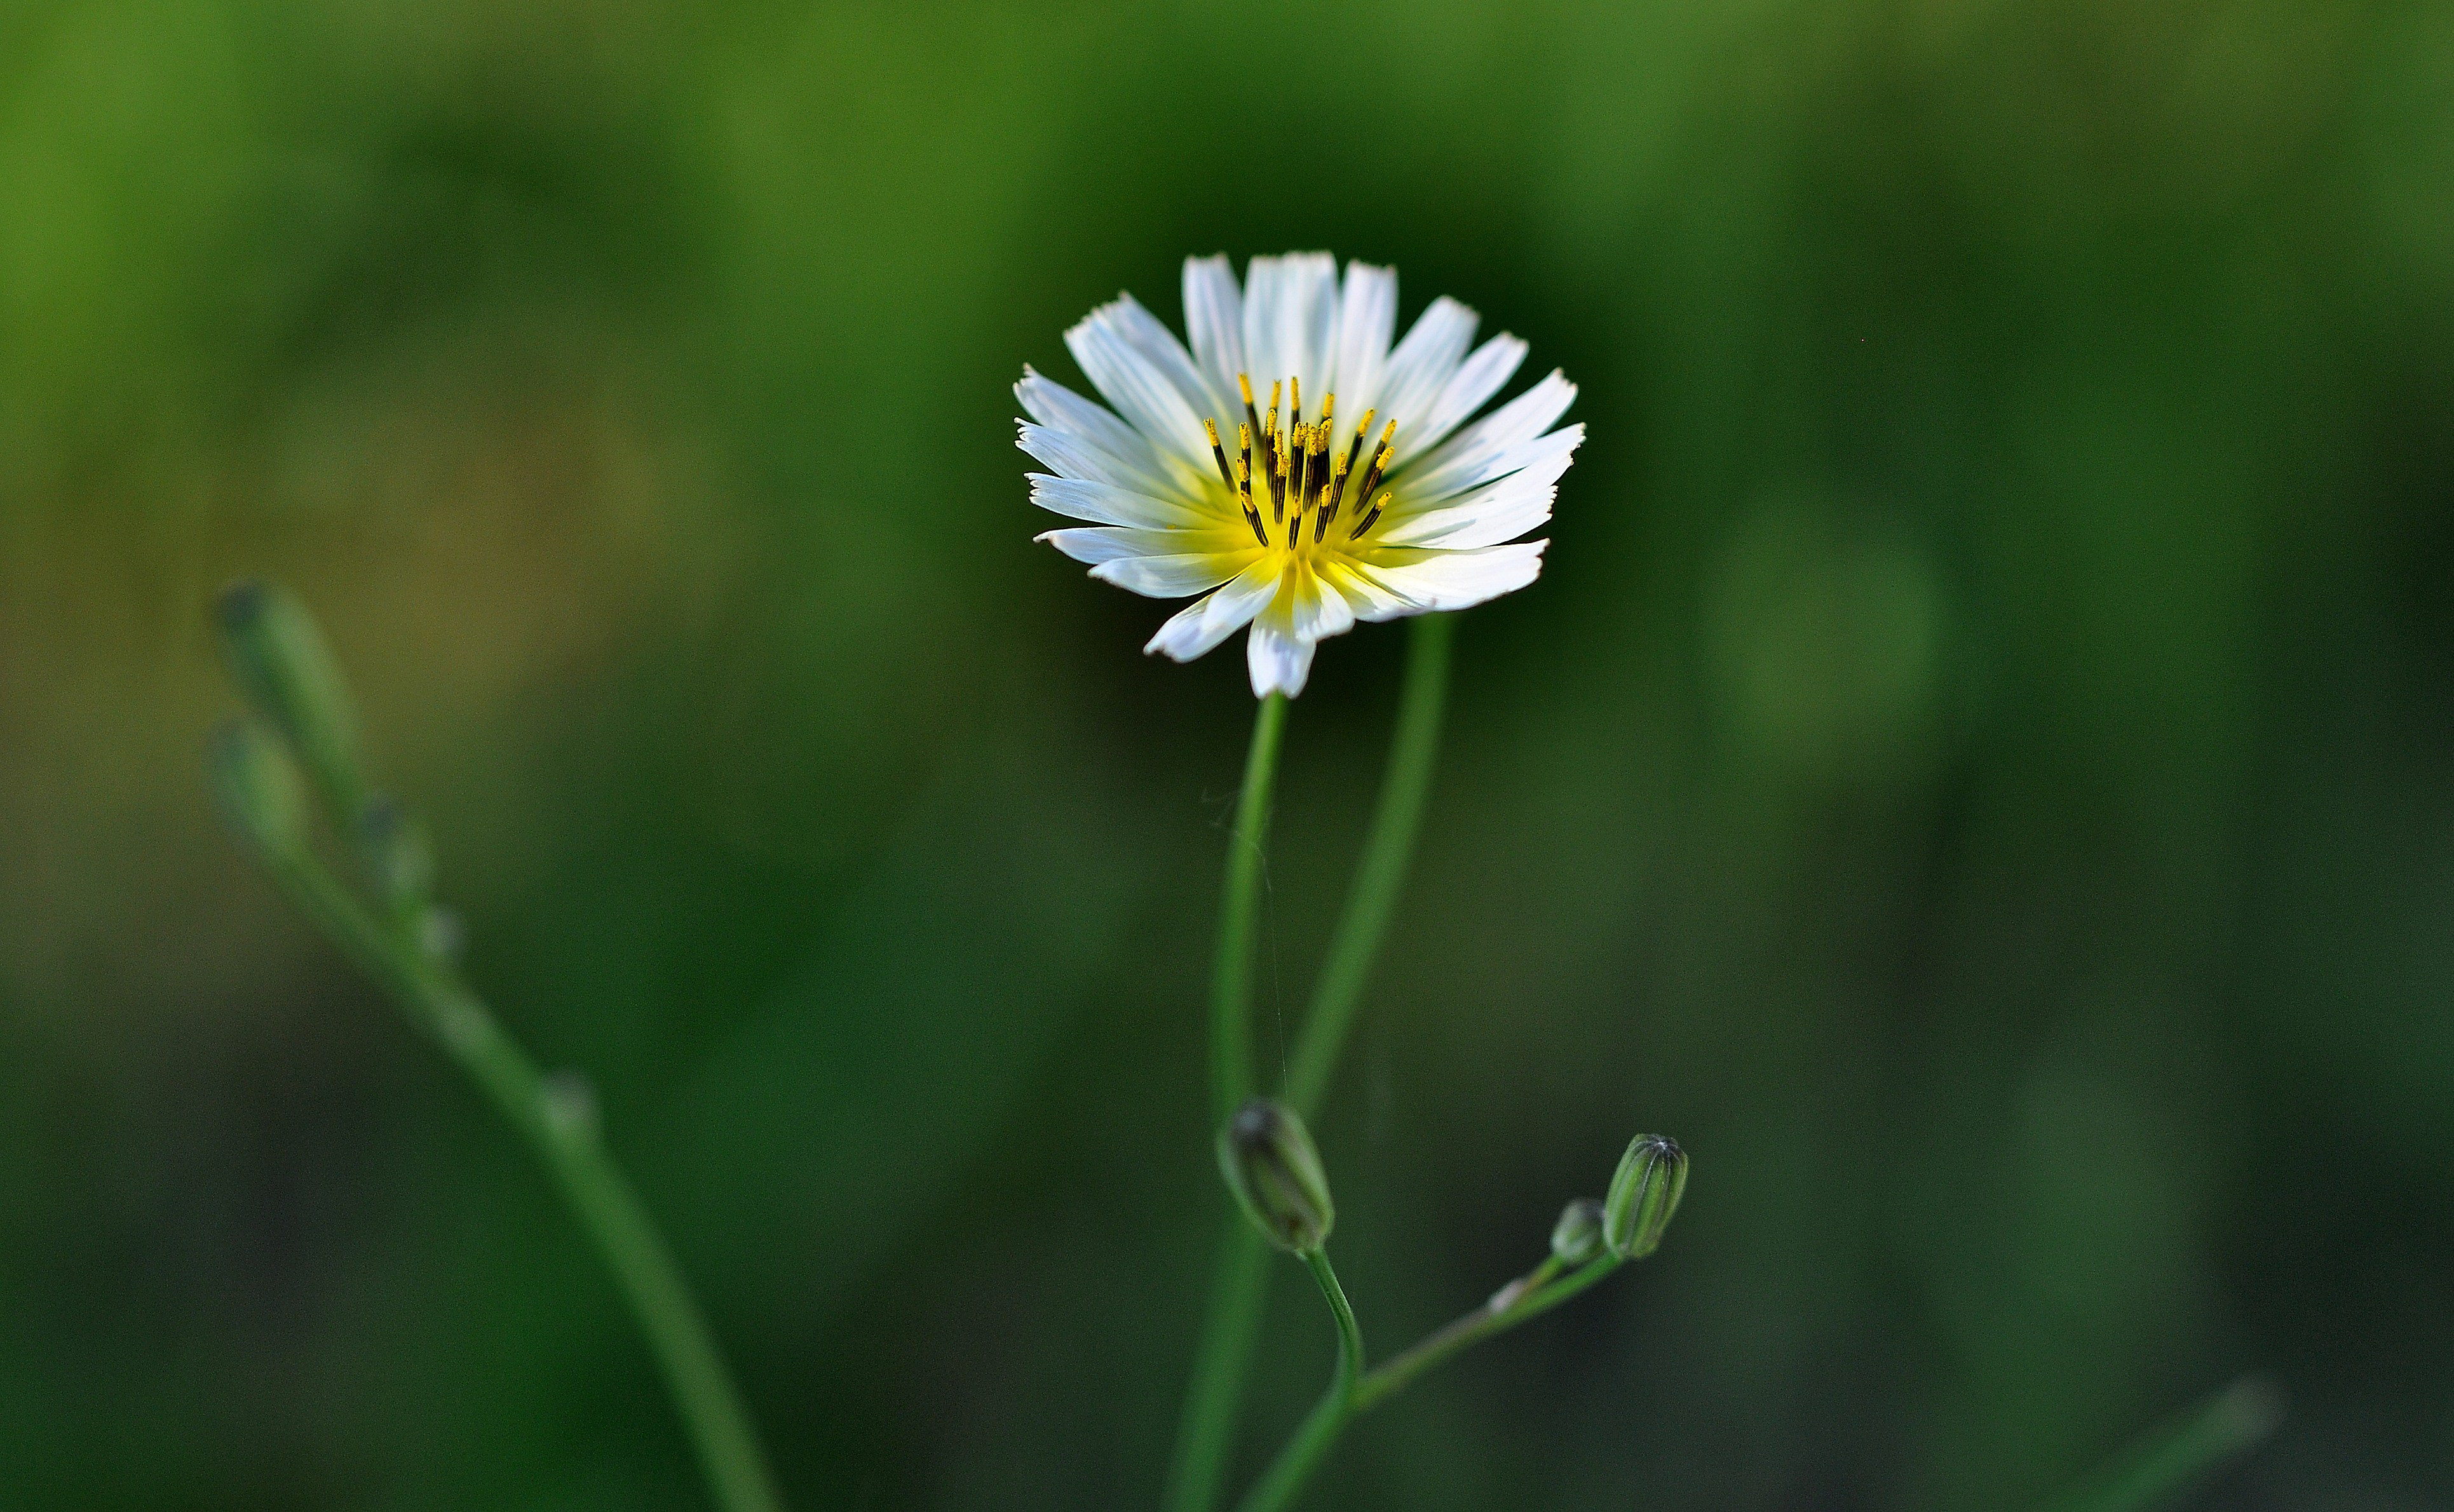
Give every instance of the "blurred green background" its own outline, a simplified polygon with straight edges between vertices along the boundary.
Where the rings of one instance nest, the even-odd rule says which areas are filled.
[[[802,1507],[1143,1507],[1155,1501],[1222,1200],[1205,1143],[1200,1006],[1226,817],[1252,708],[1236,647],[1184,669],[1138,654],[1163,614],[1033,544],[1009,386],[1026,360],[1075,382],[1061,331],[1121,286],[1175,322],[1182,255],[1322,247],[1399,266],[1404,318],[1445,291],[1579,380],[1589,429],[1537,588],[1468,615],[1431,831],[1320,1137],[1339,1198],[1338,1253],[1369,1339],[1394,1348],[1532,1261],[1562,1200],[1599,1189],[1629,1134],[1660,1128],[1696,1152],[1688,1206],[1655,1262],[1447,1370],[1360,1425],[1313,1499],[1340,1508],[2022,1508],[2242,1370],[2271,1370],[2292,1401],[2283,1434],[2194,1505],[2404,1511],[2454,1498],[2454,5],[2322,0],[1545,0],[1509,5],[658,7],[639,0],[83,0],[0,7],[0,1508],[627,1508],[703,1506],[685,1443],[605,1276],[523,1151],[435,1053],[284,907],[212,818],[198,753],[225,693],[206,629],[215,587],[261,572],[316,607],[358,684],[377,770],[434,824],[475,979],[549,1064],[577,1066],[706,1299]],[[1280,1056],[1347,877],[1386,737],[1401,634],[1372,626],[1330,646],[1292,721],[1261,981],[1265,1060]],[[1267,1453],[1326,1379],[1330,1331],[1293,1264],[1278,1276],[1244,1462]]]

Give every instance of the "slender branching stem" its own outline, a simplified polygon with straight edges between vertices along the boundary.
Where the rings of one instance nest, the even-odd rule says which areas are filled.
[[[2054,1504],[2054,1512],[2143,1512],[2167,1503],[2227,1462],[2254,1447],[2274,1430],[2282,1417],[2281,1394],[2272,1382],[2259,1376],[2238,1381],[2156,1433],[2086,1486]]]
[[[1389,760],[1356,877],[1289,1066],[1287,1099],[1303,1117],[1313,1117],[1325,1091],[1397,902],[1426,803],[1438,753],[1454,633],[1453,615],[1438,613],[1414,618]],[[1238,1214],[1230,1213],[1168,1484],[1167,1512],[1211,1512],[1217,1505],[1262,1308],[1268,1267],[1263,1242]],[[1229,928],[1237,886],[1233,857],[1213,998],[1214,1104],[1221,1123],[1250,1092],[1248,1026],[1240,1012],[1230,1020],[1225,1010],[1249,1000],[1242,987],[1230,998]],[[1257,723],[1244,793],[1248,803],[1254,794],[1252,771],[1262,750],[1263,729]],[[1240,843],[1243,816],[1239,811],[1237,856],[1257,858],[1258,849]],[[1274,757],[1277,731],[1268,734]]]
[[[1364,1352],[1358,1326],[1324,1250],[1316,1248],[1300,1255],[1313,1275],[1335,1318],[1338,1333],[1338,1351],[1331,1384],[1303,1424],[1239,1506],[1239,1512],[1277,1512],[1287,1504],[1342,1432],[1358,1408],[1358,1391],[1363,1379]]]
[[[473,992],[399,928],[382,924],[311,856],[292,852],[268,855],[275,876],[293,901],[398,1003],[418,1026],[432,1033],[533,1147],[610,1269],[649,1344],[697,1453],[717,1504],[727,1512],[778,1512],[782,1504],[754,1431],[712,1334],[669,1249],[632,1186],[602,1144],[592,1109],[553,1086]]]
[[[1603,1279],[1624,1262],[1607,1254],[1560,1278],[1557,1260],[1549,1260],[1526,1277],[1501,1289],[1483,1306],[1458,1318],[1370,1371],[1358,1388],[1356,1410],[1367,1410],[1412,1382],[1418,1376],[1462,1350],[1542,1314]]]

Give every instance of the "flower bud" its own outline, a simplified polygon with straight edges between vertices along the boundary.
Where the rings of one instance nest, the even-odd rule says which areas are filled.
[[[252,723],[233,720],[217,727],[210,740],[208,761],[210,779],[218,806],[234,829],[260,851],[271,856],[297,855],[307,848],[307,806],[299,773],[282,743]]]
[[[1272,1243],[1297,1254],[1320,1247],[1334,1222],[1334,1208],[1318,1155],[1299,1116],[1277,1102],[1256,1099],[1245,1103],[1219,1133],[1217,1148],[1222,1175],[1245,1212]]]
[[[1655,1251],[1683,1195],[1689,1158],[1674,1140],[1662,1136],[1639,1136],[1632,1142],[1618,1167],[1603,1205],[1603,1238],[1611,1251],[1624,1260],[1641,1259]]]
[[[1589,1197],[1571,1201],[1562,1212],[1551,1235],[1551,1251],[1559,1260],[1567,1266],[1582,1266],[1599,1258],[1604,1250],[1602,1203]]]
[[[311,615],[292,595],[259,581],[247,580],[227,587],[217,602],[216,615],[226,659],[233,678],[260,718],[288,743],[323,793],[338,822],[350,823],[360,810],[364,789],[358,775],[355,728],[346,686],[336,663]]]

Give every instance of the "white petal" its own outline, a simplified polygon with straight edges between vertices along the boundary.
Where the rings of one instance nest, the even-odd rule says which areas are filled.
[[[1558,490],[1548,485],[1521,492],[1484,507],[1437,510],[1418,516],[1381,537],[1379,544],[1396,547],[1438,547],[1450,550],[1479,548],[1513,541],[1550,521]]]
[[[1440,546],[1452,549],[1491,545],[1514,539],[1547,520],[1557,491],[1555,485],[1574,457],[1562,449],[1546,460],[1470,492],[1427,503],[1412,497],[1396,502],[1374,534],[1373,542],[1382,546]]]
[[[1298,639],[1271,623],[1271,614],[1256,620],[1248,638],[1248,668],[1252,688],[1257,698],[1277,691],[1292,698],[1300,694],[1307,680],[1316,646],[1312,642]]]
[[[1254,618],[1279,590],[1284,562],[1265,557],[1256,561],[1215,593],[1173,615],[1145,647],[1145,653],[1162,653],[1182,663],[1206,654]]]
[[[1249,268],[1243,313],[1245,352],[1257,380],[1279,381],[1292,376],[1319,389],[1327,375],[1327,365],[1338,316],[1337,269],[1335,259],[1324,252],[1253,258]],[[1309,403],[1310,411],[1318,411],[1318,393]]]
[[[1352,559],[1337,561],[1324,575],[1332,588],[1343,595],[1358,621],[1379,622],[1421,612],[1423,608],[1395,590],[1377,570]]]
[[[1221,254],[1209,258],[1187,258],[1184,268],[1182,286],[1187,330],[1195,360],[1217,386],[1223,400],[1237,402],[1239,398],[1238,375],[1247,373],[1242,337],[1242,296],[1229,259]]]
[[[1220,523],[1217,513],[1097,481],[1030,473],[1032,503],[1056,514],[1098,524],[1161,529],[1206,528]]]
[[[1412,456],[1422,454],[1469,418],[1505,384],[1522,361],[1528,349],[1522,340],[1503,332],[1486,342],[1457,370],[1408,439],[1401,430],[1396,461],[1399,465]]]
[[[1076,433],[1024,422],[1019,425],[1018,448],[1064,477],[1093,481],[1133,492],[1187,502],[1199,496],[1181,476],[1162,476],[1155,459],[1147,466],[1134,464],[1104,450]],[[1174,474],[1181,470],[1171,468],[1166,471]]]
[[[1179,387],[1136,349],[1112,312],[1117,308],[1114,304],[1102,308],[1068,332],[1064,340],[1079,365],[1112,406],[1148,440],[1164,460],[1208,469],[1211,464],[1199,420]]]
[[[1026,366],[1024,378],[1015,386],[1017,398],[1033,420],[1052,430],[1071,433],[1120,459],[1156,471],[1156,456],[1146,439],[1110,411]]]
[[[1295,573],[1289,603],[1289,629],[1299,640],[1316,641],[1348,632],[1356,622],[1356,616],[1345,596],[1324,581],[1323,576],[1307,564]]]
[[[1429,610],[1446,611],[1466,608],[1526,586],[1538,578],[1546,539],[1464,551],[1420,551],[1393,549],[1376,553],[1373,564],[1382,584]]]
[[[1436,299],[1391,353],[1379,395],[1381,417],[1398,421],[1398,446],[1406,447],[1412,433],[1418,428],[1466,353],[1479,319],[1474,311],[1443,295]]]
[[[1121,557],[1094,567],[1089,575],[1147,596],[1180,597],[1202,593],[1238,575],[1258,554],[1257,547],[1238,552],[1198,552],[1181,554]]]
[[[1283,380],[1284,373],[1278,367],[1273,325],[1280,296],[1281,258],[1258,254],[1248,261],[1242,295],[1242,344],[1249,373],[1264,391],[1269,383]]]
[[[1539,437],[1563,414],[1579,392],[1557,369],[1520,395],[1463,430],[1418,462],[1400,462],[1397,468],[1416,467],[1416,484],[1471,454],[1503,450]]]
[[[1125,527],[1065,528],[1041,534],[1034,540],[1053,544],[1064,554],[1095,566],[1126,559],[1179,556],[1191,554],[1217,555],[1236,550],[1236,535],[1224,530],[1157,530]]]
[[[1214,385],[1207,373],[1197,363],[1172,330],[1126,292],[1107,308],[1109,322],[1142,356],[1178,390],[1197,415],[1219,422],[1230,417],[1233,408],[1229,399],[1237,392],[1231,382],[1223,391]],[[1202,454],[1207,455],[1206,441],[1201,444]]]
[[[1394,271],[1358,262],[1349,263],[1340,298],[1335,358],[1329,381],[1344,399],[1346,413],[1357,416],[1378,407],[1394,329],[1397,302],[1397,280]]]
[[[1581,423],[1505,447],[1476,446],[1463,449],[1448,460],[1432,465],[1418,475],[1409,475],[1402,484],[1409,497],[1421,506],[1469,490],[1521,470],[1546,465],[1574,452],[1583,439],[1584,428]]]

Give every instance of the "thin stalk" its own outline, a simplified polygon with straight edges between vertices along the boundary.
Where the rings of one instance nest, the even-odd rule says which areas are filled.
[[[1254,946],[1276,769],[1287,710],[1285,696],[1274,693],[1259,703],[1245,767],[1226,871],[1211,994],[1213,1125],[1223,1125],[1253,1091],[1250,1027]]]
[[[2255,1446],[2273,1431],[2282,1418],[2281,1395],[2271,1381],[2258,1376],[2238,1381],[2157,1434],[2084,1489],[2055,1503],[2055,1512],[2142,1512],[2165,1503],[2226,1462]]]
[[[1416,1378],[1467,1347],[1545,1313],[1604,1279],[1625,1262],[1609,1253],[1561,1277],[1562,1264],[1554,1257],[1495,1294],[1489,1302],[1449,1323],[1386,1361],[1350,1380],[1345,1372],[1350,1358],[1361,1368],[1362,1342],[1323,1255],[1317,1252],[1302,1257],[1313,1266],[1341,1327],[1340,1374],[1263,1479],[1240,1505],[1237,1512],[1273,1512],[1286,1502],[1354,1419],[1410,1384]]]
[[[1362,1379],[1364,1353],[1359,1329],[1324,1250],[1315,1249],[1301,1255],[1332,1310],[1338,1329],[1338,1354],[1330,1387],[1275,1462],[1239,1505],[1239,1512],[1277,1512],[1291,1500],[1344,1429],[1358,1408],[1357,1392]]]
[[[1324,1095],[1399,896],[1424,812],[1438,756],[1454,635],[1453,615],[1434,614],[1413,618],[1395,732],[1381,787],[1345,908],[1335,931],[1312,1003],[1290,1059],[1284,1099],[1307,1119],[1314,1117]]]
[[[1312,1118],[1329,1081],[1398,898],[1422,816],[1436,762],[1454,635],[1453,615],[1435,613],[1413,619],[1390,756],[1354,882],[1288,1068],[1287,1099],[1303,1117]],[[1212,1512],[1217,1505],[1260,1317],[1267,1271],[1264,1244],[1240,1215],[1231,1212],[1168,1482],[1166,1512]],[[1238,810],[1239,841],[1231,861],[1212,1003],[1214,1109],[1222,1123],[1251,1092],[1247,981],[1229,973],[1249,970],[1249,948],[1229,958],[1229,933],[1238,895],[1237,862],[1246,857],[1257,867],[1259,846],[1240,843],[1245,815]],[[1257,765],[1267,784],[1262,724],[1257,723],[1244,799],[1252,801]],[[1274,759],[1277,731],[1267,734]]]
[[[1195,1375],[1186,1399],[1163,1503],[1168,1512],[1211,1512],[1217,1504],[1257,1328],[1268,1275],[1269,1251],[1250,1221],[1231,1202],[1225,1220],[1207,1318],[1197,1351]]]
[[[1624,1261],[1607,1254],[1555,1281],[1556,1262],[1548,1261],[1530,1276],[1496,1294],[1492,1302],[1458,1319],[1371,1370],[1358,1388],[1356,1411],[1369,1409],[1405,1386],[1426,1371],[1462,1350],[1546,1312],[1603,1279]]]
[[[649,1345],[691,1438],[717,1504],[728,1512],[779,1512],[782,1504],[753,1426],[708,1326],[672,1254],[630,1183],[600,1141],[593,1116],[556,1092],[477,997],[396,931],[387,930],[311,857],[274,854],[268,859],[292,899],[421,1026],[433,1034],[535,1151],[612,1272]]]

